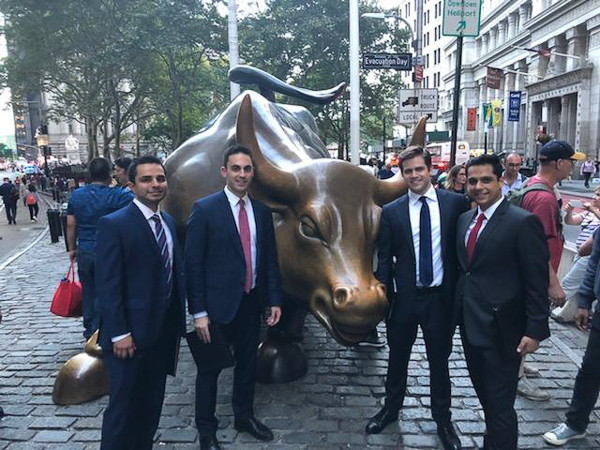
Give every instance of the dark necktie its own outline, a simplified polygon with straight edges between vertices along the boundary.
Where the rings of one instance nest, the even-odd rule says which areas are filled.
[[[167,292],[170,297],[172,286],[172,271],[166,234],[161,222],[160,217],[157,213],[150,218],[154,221],[155,227],[155,235],[160,251],[162,262],[164,267],[166,271],[167,279]]]
[[[476,244],[479,232],[486,217],[482,212],[478,217],[475,225],[471,231],[467,240],[466,253],[469,264],[471,263],[473,257]]]
[[[239,220],[240,238],[244,254],[246,269],[246,274],[244,286],[244,292],[249,293],[252,287],[252,283],[253,275],[252,270],[251,247],[251,240],[249,223],[247,213],[245,209],[245,203],[243,199],[239,199]]]
[[[428,206],[426,197],[422,196],[420,199],[422,203],[420,215],[420,228],[419,263],[419,280],[424,287],[431,285],[433,278],[432,244],[430,211]]]

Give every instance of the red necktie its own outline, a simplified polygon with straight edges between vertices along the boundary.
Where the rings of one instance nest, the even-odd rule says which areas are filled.
[[[251,240],[249,223],[247,213],[245,209],[245,203],[243,199],[239,199],[239,221],[240,237],[244,254],[246,266],[246,274],[244,286],[244,292],[249,293],[252,287],[252,282],[253,276],[252,269]]]
[[[485,219],[486,219],[485,214],[481,213],[478,217],[475,225],[471,231],[468,238],[466,249],[466,253],[469,264],[471,263],[473,256],[477,240],[478,234]]]

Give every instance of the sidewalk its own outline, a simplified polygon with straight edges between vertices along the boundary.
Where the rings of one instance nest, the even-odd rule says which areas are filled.
[[[381,407],[387,363],[387,349],[349,349],[339,346],[312,317],[308,322],[304,347],[309,357],[309,373],[304,379],[284,385],[258,385],[256,399],[256,414],[274,429],[275,441],[267,445],[233,431],[230,401],[232,372],[228,369],[221,377],[218,413],[222,424],[217,436],[226,449],[254,450],[259,449],[298,450],[311,449],[441,449],[429,411],[429,382],[424,343],[420,338],[414,349],[409,371],[408,392],[401,418],[401,427],[391,426],[381,435],[365,436],[364,430],[367,420]],[[0,421],[0,450],[69,450],[98,449],[102,416],[107,398],[79,406],[61,407],[52,404],[51,393],[56,373],[66,360],[82,350],[83,344],[81,320],[57,318],[49,313],[50,299],[68,264],[63,242],[51,244],[45,239],[36,244],[35,251],[29,251],[0,272],[0,299],[5,321],[0,325],[0,403],[8,415]],[[563,418],[570,399],[578,362],[583,353],[587,337],[583,332],[551,322],[553,337],[543,343],[538,353],[531,358],[543,375],[535,382],[552,393],[552,400],[542,404],[519,398],[517,408],[520,421],[520,449],[548,449],[540,436]],[[198,450],[198,440],[194,422],[194,390],[195,368],[187,348],[182,345],[178,377],[169,379],[165,404],[155,447],[162,450]],[[453,417],[465,449],[481,447],[484,428],[480,407],[469,379],[457,334],[450,365],[453,388]],[[564,449],[598,449],[600,445],[600,410],[596,410],[587,438]]]
[[[600,186],[600,181],[599,177],[594,179],[590,180],[590,188],[586,188],[583,180],[566,180],[562,181],[562,186],[557,186],[561,193],[574,195],[584,197],[593,198],[595,189]]]

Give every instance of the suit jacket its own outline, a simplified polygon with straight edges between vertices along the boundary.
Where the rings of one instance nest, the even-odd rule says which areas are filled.
[[[548,268],[549,252],[543,227],[538,217],[504,199],[479,235],[471,264],[467,260],[465,242],[467,229],[477,213],[477,208],[462,214],[458,222],[456,243],[460,269],[460,273],[456,288],[456,298],[454,316],[455,323],[460,322],[461,314],[467,339],[474,347],[497,348],[508,345],[516,347],[524,335],[541,341],[549,336],[548,318],[549,314],[548,297],[549,273]]]
[[[99,343],[104,350],[113,351],[111,338],[131,332],[137,349],[144,350],[155,345],[163,329],[165,318],[170,301],[179,302],[181,313],[180,323],[173,325],[179,329],[180,335],[185,334],[185,287],[183,261],[178,245],[175,223],[171,216],[163,212],[161,214],[171,233],[173,241],[173,275],[172,298],[167,298],[167,277],[154,231],[136,204],[132,203],[121,209],[99,219],[96,249],[96,283],[98,295],[98,304],[101,318]]]
[[[594,232],[594,241],[591,255],[587,264],[584,277],[578,292],[579,294],[578,307],[591,310],[593,302],[600,297],[600,267],[599,263],[600,259],[600,241],[598,231]],[[592,327],[600,331],[600,306],[597,305],[591,321]]]
[[[195,202],[188,223],[186,236],[185,253],[187,293],[192,315],[206,310],[210,319],[216,323],[227,324],[231,322],[237,313],[244,291],[246,266],[240,237],[229,202],[223,190]],[[272,214],[267,206],[251,198],[256,226],[256,285],[262,304],[276,306],[282,305],[282,297]]]
[[[376,278],[387,286],[388,291],[391,295],[392,306],[388,315],[389,320],[396,322],[402,322],[408,320],[413,314],[416,295],[416,260],[409,214],[409,196],[405,195],[389,204],[384,206],[380,222],[380,227],[378,237],[378,266],[376,274]],[[469,202],[464,196],[436,189],[440,209],[442,260],[444,271],[442,286],[442,293],[448,315],[452,310],[453,293],[457,272],[457,265],[455,248],[456,226],[459,215],[469,209]],[[393,278],[397,292],[393,291]],[[393,265],[393,257],[397,259]]]

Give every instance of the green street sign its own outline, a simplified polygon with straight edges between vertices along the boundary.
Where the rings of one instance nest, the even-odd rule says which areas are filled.
[[[442,34],[446,36],[464,36],[475,37],[480,34],[480,23],[482,0],[446,0],[444,1]]]

